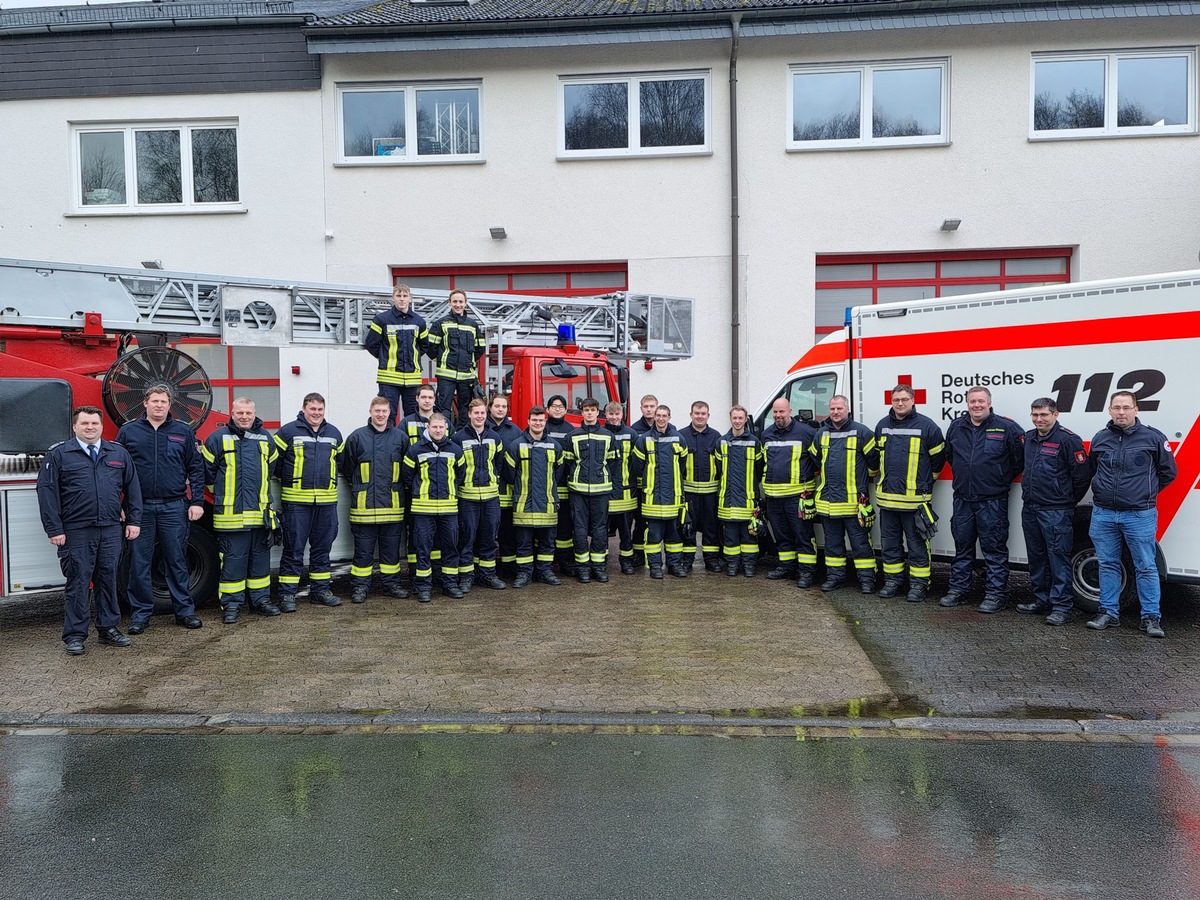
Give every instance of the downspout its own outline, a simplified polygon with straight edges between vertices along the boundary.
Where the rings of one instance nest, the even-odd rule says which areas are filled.
[[[732,13],[731,18],[731,45],[729,65],[730,171],[730,213],[731,217],[730,254],[731,291],[730,298],[731,322],[731,395],[733,404],[739,404],[740,356],[739,237],[739,187],[738,164],[737,95],[737,61],[742,13]]]

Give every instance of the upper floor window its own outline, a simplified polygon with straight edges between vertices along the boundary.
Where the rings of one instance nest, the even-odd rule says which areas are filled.
[[[237,123],[220,122],[197,124],[80,125],[73,128],[73,151],[76,180],[75,209],[108,212],[123,210],[147,212],[190,211],[227,208],[240,209]]]
[[[601,157],[647,155],[674,155],[710,152],[709,72],[690,72],[611,76],[563,77],[559,81],[560,139],[559,155],[565,157]]]
[[[482,161],[481,85],[477,82],[460,83],[398,84],[338,86],[339,162],[377,164]]]
[[[1039,54],[1032,58],[1031,136],[1037,138],[1194,133],[1195,129],[1195,53],[1192,49],[1095,53]]]
[[[788,86],[789,128],[787,147],[792,150],[943,144],[949,143],[948,106],[948,59],[819,66],[791,66]]]

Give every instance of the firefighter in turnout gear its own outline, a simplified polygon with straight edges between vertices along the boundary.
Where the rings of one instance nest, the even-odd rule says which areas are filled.
[[[443,594],[457,600],[465,596],[458,585],[459,568],[458,493],[459,471],[464,450],[447,435],[447,420],[440,412],[431,414],[425,435],[406,451],[403,472],[406,493],[410,498],[410,514],[416,554],[416,568],[412,584],[421,603],[431,601],[433,572],[432,552],[436,544],[442,553],[441,573]]]
[[[888,598],[897,596],[903,586],[906,558],[909,576],[908,601],[919,602],[926,598],[931,575],[929,540],[919,532],[917,514],[928,517],[934,483],[945,462],[944,434],[933,420],[917,412],[914,407],[914,394],[911,385],[899,384],[892,391],[892,410],[876,425],[875,436],[881,463],[875,498],[879,511],[884,580],[878,596]]]
[[[821,591],[830,592],[842,586],[846,579],[846,540],[849,539],[855,573],[862,593],[874,593],[876,565],[870,538],[870,526],[874,518],[869,496],[870,483],[878,473],[878,453],[873,430],[851,419],[848,398],[836,394],[829,400],[829,415],[823,422],[810,451],[817,463],[816,510],[823,527],[826,570],[826,580],[821,586]]]
[[[706,570],[710,572],[721,572],[721,528],[718,517],[718,499],[719,479],[716,458],[721,436],[717,430],[708,426],[709,406],[705,401],[694,401],[691,406],[690,414],[691,422],[679,432],[689,452],[685,461],[684,484],[685,497],[695,531],[701,540],[701,549]],[[689,571],[694,564],[695,547],[685,547],[683,561]]]
[[[516,543],[513,522],[513,507],[511,479],[502,477],[499,488],[500,521],[497,537],[499,568],[506,574],[515,576],[516,554]],[[504,449],[523,432],[508,416],[510,401],[506,395],[497,394],[490,399],[487,425],[500,436],[501,444],[501,456],[504,457]],[[504,462],[502,468],[508,464]]]
[[[606,427],[614,436],[614,455],[609,462],[609,475],[612,488],[609,497],[609,528],[615,529],[619,543],[620,568],[623,574],[633,574],[635,570],[632,524],[634,511],[637,506],[631,469],[631,458],[633,443],[638,434],[625,424],[622,404],[614,401],[605,406]]]
[[[392,425],[390,400],[382,395],[371,400],[368,423],[347,437],[341,459],[342,471],[350,485],[350,526],[354,541],[354,555],[351,569],[352,603],[365,602],[369,590],[377,551],[383,590],[389,596],[402,599],[408,597],[408,591],[402,587],[400,554],[405,510],[405,502],[401,473],[408,442],[403,431]]]
[[[469,423],[453,437],[465,452],[459,472],[459,588],[466,594],[476,581],[486,587],[497,590],[507,589],[507,584],[496,575],[497,540],[500,521],[500,485],[504,462],[504,449],[500,436],[487,425],[487,402],[478,398],[470,401],[468,413]]]
[[[684,508],[683,474],[687,449],[679,433],[671,424],[669,407],[661,405],[655,409],[655,427],[635,440],[633,451],[633,469],[638,478],[642,514],[647,523],[645,553],[651,576],[660,580],[663,576],[662,555],[665,543],[667,569],[675,577],[686,577],[688,573],[681,559],[683,548],[680,528]]]
[[[608,465],[616,456],[615,441],[611,432],[598,422],[600,404],[589,396],[584,400],[581,408],[583,423],[567,436],[566,478],[572,510],[574,559],[580,583],[608,581],[607,566],[609,499],[612,489]]]
[[[564,455],[564,465],[560,471],[560,479],[557,490],[559,500],[555,542],[555,556],[559,573],[572,576],[578,574],[574,559],[574,527],[572,519],[572,506],[569,499],[569,492],[565,478],[566,470]],[[566,419],[567,400],[564,395],[556,394],[549,397],[546,404],[547,412],[546,435],[557,441],[565,454],[568,449],[568,438],[575,428],[574,424]]]
[[[816,434],[810,426],[792,417],[789,401],[782,397],[775,400],[772,406],[773,425],[765,430],[762,439],[764,447],[764,473],[762,486],[765,497],[765,511],[778,548],[778,567],[767,574],[770,579],[796,578],[798,587],[807,588],[813,584],[813,571],[817,562],[813,523],[815,512],[813,493],[815,486],[815,463],[809,451]]]
[[[632,516],[633,554],[633,564],[635,568],[643,568],[645,564],[645,546],[646,522],[641,512],[640,500],[635,506]],[[655,395],[647,394],[642,397],[640,401],[641,416],[629,426],[635,435],[635,439],[652,430],[654,426],[654,414],[659,402]]]
[[[435,374],[437,382],[437,409],[446,416],[448,423],[453,422],[453,405],[457,406],[457,425],[462,428],[466,423],[469,403],[478,384],[478,361],[486,349],[486,340],[483,327],[478,321],[466,312],[467,298],[465,291],[455,289],[449,295],[450,312],[429,329],[427,341],[427,353],[435,362]]]
[[[546,409],[541,406],[532,406],[528,414],[528,428],[506,447],[506,460],[513,489],[513,518],[517,543],[517,574],[511,586],[524,589],[536,576],[539,581],[551,585],[559,585],[562,581],[553,573],[554,546],[557,517],[559,470],[563,464],[565,455],[560,444],[546,433]]]
[[[718,516],[722,527],[726,574],[735,577],[740,567],[745,577],[755,577],[759,548],[757,539],[749,530],[758,503],[757,494],[762,475],[764,453],[761,440],[747,428],[749,415],[744,407],[737,405],[730,409],[731,429],[720,440],[717,451],[719,482],[717,498]]]
[[[331,591],[330,551],[338,529],[337,486],[339,459],[344,441],[339,430],[325,419],[325,400],[320,394],[310,393],[304,397],[301,411],[295,420],[283,426],[275,435],[274,442],[279,454],[274,473],[281,483],[283,538],[283,552],[279,567],[280,610],[294,613],[306,545],[309,549],[310,603],[337,607],[341,602]]]
[[[435,410],[435,401],[436,393],[433,386],[426,384],[419,387],[416,394],[417,410],[403,417],[398,426],[407,438],[409,448],[423,438],[431,415]],[[416,568],[415,542],[413,536],[413,519],[408,517],[405,523],[405,532],[408,564],[410,577],[414,576]],[[432,558],[434,565],[440,565],[441,555],[440,550],[435,547]]]
[[[425,320],[410,309],[411,295],[408,285],[396,284],[393,289],[393,306],[375,316],[363,340],[363,348],[377,360],[379,393],[389,401],[391,422],[395,422],[399,415],[407,415],[416,411],[416,393],[422,382],[420,359],[427,346],[428,330]]]
[[[239,396],[231,405],[230,421],[207,438],[201,451],[205,464],[205,483],[213,498],[213,524],[220,555],[219,595],[225,624],[237,623],[242,604],[248,600],[251,609],[261,615],[278,616],[281,610],[270,602],[272,525],[274,514],[270,507],[270,476],[278,455],[270,434],[262,428],[262,420],[256,417],[254,401]]]

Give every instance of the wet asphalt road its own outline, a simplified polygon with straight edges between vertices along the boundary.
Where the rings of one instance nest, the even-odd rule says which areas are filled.
[[[1140,745],[864,740],[808,742],[641,736],[384,735],[234,736],[11,735],[0,738],[0,896],[7,898],[614,898],[779,897],[962,898],[1196,898],[1200,890],[1200,749]]]

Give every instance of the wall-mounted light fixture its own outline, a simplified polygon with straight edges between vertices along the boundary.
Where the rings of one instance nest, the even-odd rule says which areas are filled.
[[[507,237],[506,229],[502,226],[494,226],[489,228],[490,235],[493,240],[505,240]]]
[[[961,218],[945,218],[940,227],[940,231],[950,232],[958,230],[961,224]]]

